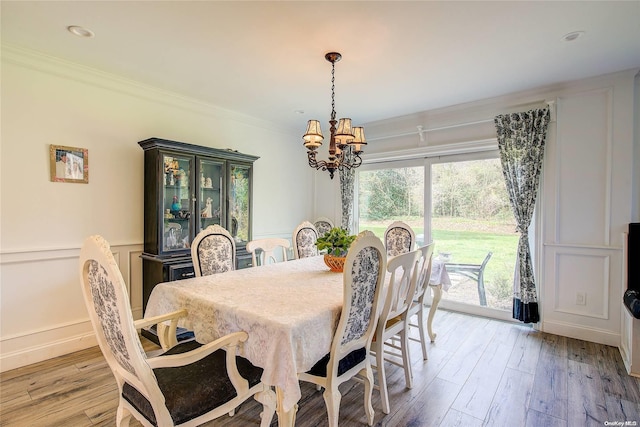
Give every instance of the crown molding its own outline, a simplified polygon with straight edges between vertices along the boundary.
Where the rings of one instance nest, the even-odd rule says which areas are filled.
[[[206,102],[129,79],[107,72],[36,51],[3,42],[0,46],[2,62],[8,63],[63,78],[146,100],[154,103],[163,104],[191,112],[196,114],[234,121],[247,125],[279,133],[290,135],[289,131],[270,122],[211,104]]]

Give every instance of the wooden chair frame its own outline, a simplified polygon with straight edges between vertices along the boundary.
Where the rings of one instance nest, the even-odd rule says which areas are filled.
[[[163,349],[175,344],[175,326],[179,317],[186,315],[186,309],[134,323],[126,286],[107,242],[100,236],[92,236],[86,239],[80,252],[80,281],[89,316],[101,350],[116,379],[119,393],[119,403],[116,415],[116,426],[128,426],[132,415],[146,427],[153,425],[138,408],[147,408],[152,412],[158,426],[174,426],[174,421],[156,376],[156,369],[185,367],[203,360],[216,352],[224,350],[227,375],[237,395],[202,415],[188,418],[181,426],[196,426],[231,412],[242,402],[253,396],[264,405],[261,426],[268,427],[275,412],[276,397],[271,388],[260,382],[253,386],[239,373],[236,361],[236,347],[248,338],[247,332],[239,332],[228,335],[213,342],[188,351],[148,358],[142,349],[137,329],[170,320],[170,326],[164,338]],[[147,402],[150,407],[136,405],[125,396],[134,391],[139,398]],[[221,373],[211,372],[211,379]]]
[[[303,258],[309,256],[319,255],[318,249],[315,245],[315,241],[317,241],[318,233],[314,225],[308,221],[304,221],[296,227],[293,233],[292,240],[293,251],[294,253],[294,258],[297,259]],[[316,235],[312,238],[313,242],[313,248],[309,252],[314,255],[306,255],[301,253],[300,246],[302,244],[301,240],[304,240],[305,234]]]
[[[247,242],[246,249],[252,256],[252,264],[255,268],[259,265],[266,265],[271,262],[276,263],[281,261],[285,263],[288,259],[288,250],[291,246],[289,240],[282,238],[266,238],[262,239],[258,239]],[[257,257],[257,251],[261,249],[261,254]],[[280,252],[281,258],[280,260],[276,252]],[[257,263],[259,259],[260,264]]]
[[[385,231],[384,236],[384,241],[385,247],[387,251],[387,256],[394,256],[414,250],[416,242],[415,232],[413,230],[409,225],[404,222],[400,221],[395,221],[389,225]],[[389,241],[389,234],[395,232],[396,229],[401,229],[406,235],[409,238],[408,247],[403,249],[402,251],[396,251],[395,248],[392,248]]]
[[[334,225],[333,221],[326,217],[319,217],[314,220],[313,224],[317,231],[319,236],[321,236],[328,230],[324,230],[327,226],[329,230],[330,229],[334,227]]]
[[[417,278],[415,291],[412,304],[408,311],[407,317],[410,319],[417,314],[418,320],[416,324],[410,322],[410,326],[418,327],[419,331],[419,339],[409,338],[411,340],[420,342],[422,347],[423,361],[428,359],[426,344],[426,335],[425,331],[427,318],[425,320],[425,302],[426,296],[429,291],[429,282],[431,274],[433,253],[435,245],[433,242],[418,249],[421,254],[419,257],[417,265]]]
[[[220,238],[223,243],[229,245],[231,254],[230,267],[231,270],[235,270],[236,262],[236,247],[234,239],[228,231],[219,225],[215,224],[208,227],[196,235],[191,245],[191,253],[194,270],[196,277],[202,276],[203,271],[207,271],[208,270],[203,268],[203,261],[201,255],[205,242],[206,242],[214,238]],[[214,271],[214,273],[224,272],[228,270],[223,270],[221,271]]]
[[[384,298],[384,305],[379,318],[374,341],[370,350],[375,354],[376,362],[376,369],[378,376],[378,387],[380,391],[383,410],[384,414],[389,414],[390,410],[385,369],[385,361],[404,368],[406,388],[412,388],[413,384],[408,337],[409,333],[409,320],[408,311],[413,301],[417,280],[417,262],[423,252],[416,250],[389,258],[387,265],[387,271],[391,273]],[[396,350],[400,353],[386,351],[385,346]],[[392,339],[396,336],[400,337],[397,344]]]
[[[374,412],[372,404],[373,374],[370,359],[368,355],[380,312],[382,301],[382,290],[386,267],[386,258],[384,246],[379,238],[369,231],[362,231],[352,244],[345,261],[345,269],[343,274],[344,280],[343,308],[341,315],[326,363],[326,375],[322,376],[310,372],[298,374],[300,380],[310,382],[325,389],[323,395],[327,408],[330,427],[338,427],[339,410],[341,395],[338,388],[340,384],[358,375],[363,379],[365,390],[365,409],[369,426],[373,424]],[[353,327],[350,323],[352,316],[356,313],[354,304],[357,299],[354,295],[354,276],[352,272],[352,266],[359,266],[358,259],[363,251],[372,249],[377,252],[379,261],[374,296],[366,328],[359,337],[351,338],[348,332]],[[363,360],[356,363],[345,362],[357,351],[363,351]],[[339,369],[347,370],[339,375]]]

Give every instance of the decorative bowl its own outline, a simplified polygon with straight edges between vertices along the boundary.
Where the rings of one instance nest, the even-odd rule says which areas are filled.
[[[324,256],[324,260],[325,264],[329,267],[332,272],[343,272],[344,265],[345,263],[346,257],[337,257],[332,255],[326,254]]]

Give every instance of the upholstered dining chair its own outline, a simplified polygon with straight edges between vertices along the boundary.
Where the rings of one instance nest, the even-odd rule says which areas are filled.
[[[246,249],[252,256],[252,265],[255,267],[259,265],[266,265],[270,263],[276,263],[282,261],[287,261],[288,250],[291,246],[289,240],[282,238],[266,238],[253,240],[247,243]],[[259,249],[261,252],[259,256],[256,254]],[[259,259],[260,264],[257,263]]]
[[[344,285],[342,313],[328,354],[316,363],[308,372],[299,374],[299,380],[313,383],[325,389],[323,396],[327,407],[329,427],[338,427],[339,409],[341,397],[338,386],[358,374],[364,381],[364,404],[369,426],[373,424],[374,416],[372,402],[373,375],[370,358],[368,356],[380,309],[383,284],[386,266],[386,257],[381,240],[369,231],[362,231],[352,244],[346,258],[343,276]]]
[[[315,244],[318,237],[318,233],[314,225],[307,221],[304,221],[295,228],[292,239],[295,259],[299,259],[319,255],[318,249]]]
[[[426,320],[424,314],[425,310],[424,306],[426,295],[429,291],[429,283],[432,267],[432,259],[435,243],[431,243],[421,247],[418,250],[420,254],[417,265],[417,275],[416,286],[412,303],[408,311],[407,317],[410,319],[417,315],[417,323],[411,323],[408,325],[419,328],[419,339],[409,338],[411,340],[420,342],[422,347],[423,361],[428,359],[426,344],[427,343],[425,330],[426,326]]]
[[[416,250],[388,258],[387,269],[390,274],[384,298],[384,305],[381,311],[370,352],[375,353],[378,382],[377,387],[380,391],[383,410],[384,414],[389,414],[390,410],[385,369],[385,361],[404,368],[406,387],[410,389],[413,385],[408,337],[409,333],[409,325],[408,310],[411,305],[416,288],[417,266],[421,251]],[[398,336],[398,341],[394,338]]]
[[[314,225],[317,231],[319,236],[322,236],[334,226],[333,222],[328,218],[324,217],[319,217],[314,221]]]
[[[119,399],[116,415],[116,426],[128,426],[132,415],[144,426],[195,426],[232,412],[240,404],[252,396],[263,404],[262,427],[269,426],[275,410],[276,397],[274,392],[260,381],[262,370],[236,354],[236,346],[247,339],[247,332],[235,332],[206,345],[191,341],[179,344],[157,357],[147,357],[139,340],[137,329],[170,320],[175,344],[175,328],[178,317],[186,315],[186,309],[167,314],[134,322],[124,281],[106,240],[99,236],[91,236],[85,240],[80,253],[80,280],[85,302],[99,346],[117,382]]]
[[[191,252],[194,269],[196,276],[205,276],[228,271],[235,270],[236,258],[236,251],[235,242],[230,233],[218,224],[209,226],[196,235],[191,245]]]
[[[414,231],[409,225],[401,221],[395,221],[386,228],[384,235],[384,241],[388,256],[395,256],[412,251],[414,248],[416,240]]]

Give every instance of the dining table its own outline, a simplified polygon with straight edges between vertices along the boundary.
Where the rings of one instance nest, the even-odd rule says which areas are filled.
[[[239,346],[238,353],[263,370],[262,383],[275,387],[277,398],[277,412],[279,426],[293,426],[301,392],[297,373],[307,372],[318,361],[329,353],[342,308],[343,298],[343,274],[329,271],[321,255],[279,263],[158,284],[154,288],[147,303],[145,318],[183,309],[187,309],[187,315],[179,321],[178,326],[192,330],[198,343],[206,344],[232,332],[243,331],[248,332],[248,339]],[[436,281],[446,279],[446,270],[443,264],[441,269],[432,268],[432,276]],[[437,306],[435,297],[428,318],[431,323]],[[439,290],[443,286],[431,280],[430,284]],[[429,322],[428,329],[431,338],[431,326]]]

